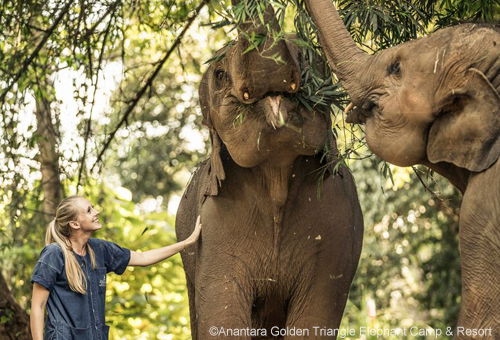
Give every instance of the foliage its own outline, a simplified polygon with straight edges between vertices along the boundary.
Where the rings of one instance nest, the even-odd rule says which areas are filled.
[[[195,36],[187,35],[183,41],[182,48],[177,48],[161,69],[145,95],[138,102],[126,124],[125,131],[115,137],[109,157],[101,164],[102,168],[111,167],[117,170],[123,184],[133,192],[135,200],[162,196],[167,203],[171,194],[181,189],[177,176],[180,171],[191,168],[200,160],[200,146],[192,148],[186,134],[201,124],[201,118],[198,114],[196,88],[201,76],[200,60],[205,51],[194,48],[197,43]],[[95,126],[101,138],[97,138],[97,144],[103,144],[109,133],[109,126],[116,126],[138,90],[138,84],[144,83],[146,77],[157,63],[161,50],[170,45],[176,36],[176,28],[182,25],[198,2],[185,2],[178,6],[156,2],[154,8],[137,8],[139,16],[130,16],[124,34],[123,47],[120,52],[123,75],[112,99],[112,111],[107,114],[111,120]],[[166,26],[172,29],[165,34]],[[153,15],[147,11],[153,10]]]
[[[345,328],[373,327],[388,328],[418,325],[436,328],[455,325],[460,288],[457,237],[457,213],[459,196],[447,181],[430,177],[420,169],[399,169],[374,158],[363,145],[361,128],[345,125],[341,109],[348,99],[335,78],[331,79],[326,68],[315,34],[316,30],[305,10],[303,0],[248,0],[232,11],[228,1],[213,0],[155,75],[155,70],[201,1],[152,0],[140,1],[28,1],[2,1],[0,11],[0,267],[19,303],[28,310],[31,286],[29,280],[33,266],[43,245],[44,226],[41,212],[42,194],[36,143],[38,137],[32,112],[36,101],[44,98],[50,101],[61,160],[60,167],[66,194],[85,193],[101,210],[105,229],[95,235],[134,249],[150,249],[174,242],[173,217],[164,212],[168,203],[177,199],[189,176],[189,172],[203,156],[203,139],[207,138],[197,103],[197,88],[208,57],[236,36],[235,24],[249,17],[262,21],[265,4],[272,3],[282,29],[269,33],[280,39],[292,39],[312,67],[303,69],[300,101],[310,106],[334,103],[334,131],[340,148],[356,179],[366,225],[364,248],[343,323]],[[107,315],[114,339],[188,339],[188,316],[184,277],[178,255],[168,261],[149,268],[128,269],[122,277],[109,276],[107,295]],[[431,32],[437,28],[465,21],[499,22],[500,18],[499,0],[362,0],[341,0],[335,2],[351,34],[360,46],[373,52]],[[113,131],[117,131],[103,159],[98,161],[97,156]],[[71,99],[61,97],[61,82],[71,77],[68,86]],[[152,209],[144,209],[151,200],[163,203]],[[129,108],[131,112],[122,127],[117,127]],[[263,37],[253,36],[255,47]],[[141,88],[146,90],[132,106]],[[193,135],[202,141],[193,147]],[[293,39],[285,35],[291,31],[297,32]],[[151,84],[145,81],[154,74]]]
[[[170,259],[153,266],[144,268],[138,267],[128,267],[126,271],[122,276],[108,275],[108,286],[106,294],[106,308],[107,322],[111,327],[111,337],[115,339],[151,339],[151,335],[155,334],[157,339],[189,339],[189,323],[187,293],[185,288],[186,284],[180,256],[176,255]],[[176,242],[174,230],[174,217],[162,211],[144,212],[129,198],[133,197],[129,191],[123,188],[118,192],[114,191],[103,183],[97,183],[86,188],[86,194],[91,201],[98,202],[98,208],[101,212],[100,218],[105,227],[94,236],[106,239],[136,251],[147,250],[165,246]]]
[[[103,185],[93,182],[86,175],[103,140],[109,133],[145,78],[157,64],[157,60],[177,36],[177,32],[198,2],[194,1],[175,5],[175,1],[152,1],[138,3],[106,2],[99,1],[3,2],[0,11],[1,36],[0,103],[1,107],[0,194],[0,249],[2,256],[0,267],[19,303],[28,309],[31,289],[29,280],[34,263],[42,246],[45,229],[41,213],[42,194],[36,143],[37,138],[35,121],[31,118],[34,102],[42,98],[50,101],[61,160],[60,174],[66,179],[67,193],[87,192],[91,197],[108,192]],[[168,197],[178,186],[176,172],[189,166],[189,161],[197,162],[197,151],[185,148],[186,137],[182,137],[182,129],[189,125],[200,125],[195,115],[195,95],[184,99],[185,105],[180,107],[180,100],[199,78],[193,77],[181,84],[187,77],[177,72],[181,67],[187,74],[198,73],[200,55],[188,51],[197,39],[190,37],[182,49],[178,49],[150,89],[149,96],[137,105],[140,116],[128,121],[140,127],[127,129],[138,138],[120,138],[120,142],[126,141],[133,146],[126,150],[118,147],[107,161],[104,176],[110,179],[122,174],[126,185],[142,189],[134,191],[136,201],[151,195]],[[137,270],[141,279],[127,272],[124,277],[132,277],[130,292],[122,287],[121,300],[111,299],[107,307],[120,306],[110,319],[117,328],[113,332],[116,339],[137,333],[137,319],[149,310],[149,321],[144,318],[143,337],[149,338],[149,334],[169,334],[177,339],[187,338],[187,303],[179,293],[184,291],[185,284],[179,256],[173,261],[147,270]],[[172,230],[164,221],[172,222],[174,218],[164,213],[149,214],[150,226],[143,236],[144,228],[136,227],[140,222],[134,203],[109,200],[110,208],[117,208],[121,213],[110,214],[109,221],[119,220],[130,229],[117,228],[116,234],[103,233],[103,237],[132,248],[155,247],[173,243],[175,239]],[[120,64],[125,76],[112,102],[104,103],[105,108],[99,112],[98,105],[110,66]],[[73,92],[72,99],[57,100],[56,89],[62,78],[71,77],[69,88]],[[167,124],[168,134],[137,136],[136,131],[146,130],[148,125],[160,129]],[[149,282],[152,286],[149,301],[145,300],[141,287]],[[157,296],[157,286],[168,289],[169,295]],[[156,176],[147,176],[145,169],[159,170]],[[137,155],[138,167],[126,162],[131,158]],[[131,317],[119,317],[125,305]],[[140,174],[136,182],[131,181],[131,173]],[[158,159],[169,160],[158,168]],[[110,162],[121,158],[122,162],[116,165]],[[40,86],[41,81],[56,86]],[[135,225],[121,220],[135,220]],[[154,187],[163,182],[165,187]],[[148,242],[148,235],[155,235]],[[171,148],[164,150],[162,144]]]
[[[457,321],[461,287],[458,242],[458,209],[461,195],[445,179],[428,177],[428,169],[407,169],[393,167],[393,179],[383,177],[378,169],[383,163],[376,159],[370,158],[362,161],[353,162],[351,166],[357,185],[365,223],[364,246],[357,274],[350,293],[350,297],[343,321],[342,328],[358,330],[362,327],[385,329],[409,328],[414,327],[443,330],[443,334],[447,327],[453,327]],[[384,339],[411,339],[419,337],[388,336]],[[417,175],[426,183],[427,189],[420,184]]]
[[[163,339],[189,339],[189,321],[186,285],[180,257],[176,255],[167,261],[147,268],[129,267],[121,277],[114,274],[108,275],[106,306],[107,323],[111,325],[111,339],[150,339],[152,333]],[[104,227],[94,237],[106,239],[133,250],[147,250],[175,243],[174,224],[174,217],[163,211],[144,212],[135,202],[130,200],[132,195],[127,189],[118,187],[111,189],[110,185],[93,181],[82,192],[96,207],[100,212],[100,219]],[[22,231],[24,235],[10,235],[15,238],[15,243],[0,250],[3,270],[11,280],[13,289],[20,303],[27,306],[31,290],[29,282],[34,265],[44,244],[45,226],[40,224],[40,220],[34,220],[28,209],[34,208],[41,203],[37,195],[31,195],[25,203],[27,211],[22,217],[21,225],[17,227],[17,232]],[[68,192],[74,192],[76,183],[65,182]],[[3,234],[0,238],[2,245],[6,245],[7,235]]]
[[[464,22],[500,22],[500,0],[476,0],[472,1],[468,0],[446,0],[444,1],[436,1],[436,15],[437,19],[436,21],[437,27],[442,27],[456,24]]]

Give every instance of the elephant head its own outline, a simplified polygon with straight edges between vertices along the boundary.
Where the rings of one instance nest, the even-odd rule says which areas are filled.
[[[381,158],[399,166],[407,166],[418,164],[432,165],[444,162],[472,172],[480,172],[491,166],[500,156],[500,95],[500,40],[499,27],[491,25],[468,24],[442,29],[426,37],[415,40],[369,55],[357,47],[344,26],[331,0],[306,0],[309,11],[319,30],[320,39],[329,63],[351,97],[353,108],[348,116],[348,122],[366,124],[366,138],[369,148]]]
[[[292,162],[299,155],[313,155],[324,146],[327,135],[329,118],[327,114],[309,111],[294,98],[300,88],[301,68],[298,48],[289,40],[275,40],[267,31],[269,27],[279,30],[279,25],[270,6],[265,12],[265,25],[258,23],[245,23],[239,27],[239,36],[237,40],[218,51],[203,76],[199,90],[199,95],[204,124],[209,127],[212,147],[210,174],[210,182],[206,193],[215,196],[221,183],[225,178],[223,159],[227,154],[238,166],[250,168],[266,162],[271,162],[279,166]],[[248,37],[265,37],[262,42],[252,49]]]

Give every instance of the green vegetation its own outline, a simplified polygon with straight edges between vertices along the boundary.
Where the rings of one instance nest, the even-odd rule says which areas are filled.
[[[14,1],[1,2],[0,13],[0,271],[17,303],[29,314],[31,272],[42,248],[46,222],[51,212],[44,204],[48,195],[42,164],[52,164],[60,180],[58,190],[67,195],[77,193],[85,195],[100,209],[104,228],[96,236],[135,250],[146,250],[175,242],[173,208],[196,164],[208,155],[204,145],[208,137],[197,102],[197,88],[208,60],[236,34],[232,24],[247,15],[262,17],[262,1],[248,1],[246,10],[228,11],[229,1],[213,1],[205,5],[200,1],[150,0],[137,2],[105,1]],[[366,327],[385,329],[423,327],[444,329],[455,326],[460,300],[460,281],[457,230],[458,193],[448,182],[421,169],[391,167],[370,154],[361,139],[360,128],[345,125],[340,108],[348,103],[340,86],[323,73],[304,69],[301,101],[309,106],[334,102],[333,131],[345,160],[354,173],[365,218],[365,236],[363,252],[342,325],[344,330]],[[148,268],[129,268],[123,276],[109,275],[107,295],[107,321],[112,326],[111,339],[189,339],[189,317],[184,275],[180,258],[177,254],[172,259]],[[499,22],[500,16],[499,1],[444,0],[440,1],[342,0],[336,2],[352,35],[365,49],[374,51],[420,36],[441,27],[464,21]],[[296,43],[306,51],[308,60],[314,60],[320,52],[314,32],[301,0],[272,0],[285,31],[297,31]],[[0,310],[0,328],[16,318],[11,310]],[[46,125],[54,142],[39,130]],[[47,147],[52,150],[52,158],[42,151]],[[426,339],[426,336],[408,336],[407,339]],[[404,339],[400,336],[387,336],[383,339]],[[243,111],[235,124],[244,119]]]

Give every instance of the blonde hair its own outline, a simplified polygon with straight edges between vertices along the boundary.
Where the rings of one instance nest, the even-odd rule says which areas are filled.
[[[81,294],[86,294],[87,288],[87,281],[85,275],[76,258],[69,238],[71,234],[71,228],[69,223],[76,220],[79,212],[78,206],[74,203],[79,199],[83,198],[79,196],[71,196],[62,200],[59,204],[56,210],[56,216],[49,224],[46,232],[45,243],[48,245],[55,242],[59,245],[63,252],[65,263],[65,271],[70,289]],[[95,254],[88,242],[86,247],[91,259],[92,268],[96,268]]]

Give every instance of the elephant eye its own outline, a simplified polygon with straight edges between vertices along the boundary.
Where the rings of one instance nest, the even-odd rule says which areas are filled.
[[[367,100],[362,104],[361,109],[367,113],[370,113],[373,109],[377,107],[377,103],[375,101],[371,100]]]
[[[397,60],[396,61],[390,64],[387,71],[389,75],[401,76],[399,75],[401,75],[400,62],[401,61]]]
[[[222,81],[226,78],[226,73],[225,71],[221,69],[217,69],[215,72],[215,76],[217,80]]]
[[[217,87],[217,88],[221,88],[226,82],[230,81],[229,74],[228,76],[227,72],[220,68],[217,68],[214,73],[215,79],[215,83]]]

